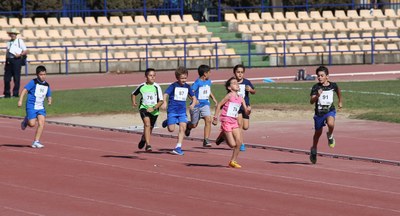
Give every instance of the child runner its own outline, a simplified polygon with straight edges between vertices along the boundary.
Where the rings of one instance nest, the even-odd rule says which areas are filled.
[[[211,115],[209,98],[210,96],[216,105],[217,101],[214,95],[212,94],[211,89],[212,82],[209,78],[211,74],[210,67],[207,65],[199,65],[198,70],[199,78],[195,81],[191,87],[195,95],[199,102],[194,108],[193,110],[190,110],[191,120],[187,125],[185,132],[185,136],[190,136],[191,129],[196,128],[200,119],[203,118],[205,123],[204,130],[204,134],[203,147],[211,147],[211,142],[210,144],[209,138],[211,131],[211,121],[212,123]]]
[[[238,82],[240,88],[239,95],[243,97],[245,102],[248,107],[250,107],[250,101],[249,92],[250,94],[254,94],[257,92],[252,84],[248,79],[244,78],[245,68],[242,64],[237,64],[233,69],[234,76]],[[239,125],[242,134],[241,139],[242,137],[240,149],[241,151],[245,151],[246,149],[244,144],[243,143],[243,131],[241,130],[248,130],[249,126],[249,120],[250,116],[244,112],[244,107],[241,107],[239,111],[238,120]],[[221,133],[216,140],[216,144],[219,145],[224,139],[223,134]]]
[[[37,121],[38,122],[38,126],[36,130],[34,141],[32,144],[31,148],[43,148],[44,146],[40,141],[41,136],[44,128],[46,112],[44,105],[44,100],[47,96],[48,105],[52,105],[52,100],[50,87],[46,81],[46,68],[43,66],[38,66],[36,69],[36,73],[37,77],[29,82],[24,88],[21,93],[18,103],[18,107],[22,107],[23,100],[25,95],[28,94],[26,102],[26,115],[24,119],[21,123],[21,129],[25,130],[27,126],[31,127],[35,127]]]
[[[329,147],[334,148],[335,144],[335,140],[333,136],[333,132],[335,124],[336,109],[333,103],[334,96],[334,92],[336,92],[338,99],[338,105],[339,111],[342,107],[342,98],[341,91],[337,84],[329,81],[329,73],[328,68],[321,66],[316,69],[316,74],[319,82],[312,86],[310,97],[311,95],[310,102],[311,104],[315,104],[315,109],[314,122],[315,132],[313,138],[313,144],[311,148],[310,155],[310,160],[314,165],[317,160],[317,148],[318,142],[323,130],[323,128],[327,123],[328,129],[327,135]]]
[[[141,96],[139,108],[139,112],[142,119],[144,125],[144,129],[143,134],[137,148],[141,149],[145,146],[145,151],[152,151],[152,148],[150,144],[150,137],[159,114],[159,109],[163,102],[162,88],[155,82],[156,75],[155,73],[155,69],[149,67],[145,72],[146,82],[141,84],[132,92],[131,96],[132,102],[132,106],[135,107],[137,106],[136,100],[136,96],[141,93]]]
[[[161,124],[164,128],[168,126],[168,131],[172,133],[175,129],[175,124],[179,124],[178,140],[176,146],[171,153],[179,155],[184,155],[184,152],[182,150],[182,143],[187,124],[186,103],[188,95],[192,100],[192,104],[191,102],[190,109],[192,110],[197,102],[197,100],[190,86],[186,83],[188,75],[188,70],[184,67],[180,66],[175,71],[175,75],[177,82],[172,83],[166,90],[164,94],[164,102],[165,102],[162,106],[163,109],[167,109],[167,119]],[[168,110],[167,107],[167,98],[168,100]]]
[[[225,87],[229,93],[220,101],[216,107],[215,111],[215,115],[213,120],[213,124],[217,125],[218,116],[221,112],[220,118],[221,126],[221,131],[224,135],[226,139],[227,143],[233,150],[231,159],[229,163],[229,167],[236,168],[242,168],[237,162],[237,158],[240,151],[240,147],[242,138],[241,130],[238,123],[238,113],[241,106],[243,107],[243,112],[249,115],[250,111],[250,107],[247,106],[243,98],[239,94],[240,87],[239,87],[237,79],[234,77],[232,77],[225,82]]]

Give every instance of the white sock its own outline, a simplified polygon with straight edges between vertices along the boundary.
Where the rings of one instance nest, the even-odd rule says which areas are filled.
[[[177,143],[176,148],[181,147],[183,145],[181,143]]]

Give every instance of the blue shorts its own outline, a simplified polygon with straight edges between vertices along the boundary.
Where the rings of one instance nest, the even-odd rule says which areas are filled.
[[[172,113],[167,115],[167,121],[168,125],[178,124],[182,122],[185,123],[189,122],[188,121],[186,113],[180,114],[179,114]]]
[[[46,110],[44,109],[37,110],[33,109],[26,109],[26,112],[28,120],[34,119],[37,118],[38,115],[46,116]]]
[[[330,116],[332,116],[334,119],[336,115],[336,110],[333,110],[329,112],[322,116],[314,115],[314,126],[315,130],[319,130],[322,129],[325,125],[326,127],[326,119]]]

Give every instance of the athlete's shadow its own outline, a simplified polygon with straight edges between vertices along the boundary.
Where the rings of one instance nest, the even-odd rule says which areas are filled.
[[[31,148],[31,146],[29,145],[15,144],[0,144],[0,147],[4,147],[19,148]]]
[[[184,165],[191,167],[207,167],[220,168],[224,168],[227,167],[222,165],[208,164],[199,164],[191,163],[187,163]]]
[[[282,164],[297,165],[310,165],[310,163],[308,162],[292,161],[266,161],[266,162],[274,164]]]
[[[134,159],[143,160],[147,160],[145,159],[137,157],[139,156],[125,155],[104,155],[101,157],[108,158],[112,158],[127,159]]]

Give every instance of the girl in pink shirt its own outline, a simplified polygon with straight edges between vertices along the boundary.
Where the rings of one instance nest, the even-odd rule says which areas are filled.
[[[237,162],[237,158],[240,151],[241,139],[241,134],[237,119],[239,109],[242,105],[247,115],[250,113],[250,107],[247,107],[244,100],[238,93],[240,89],[237,81],[235,77],[231,77],[225,84],[228,94],[220,101],[216,107],[215,112],[213,123],[215,125],[217,125],[219,113],[220,114],[221,130],[224,134],[228,145],[233,149],[233,153],[231,159],[229,163],[229,167],[236,168],[242,168]]]

